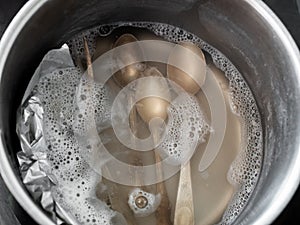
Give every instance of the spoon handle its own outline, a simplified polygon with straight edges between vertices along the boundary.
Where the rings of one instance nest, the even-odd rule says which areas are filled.
[[[166,188],[164,183],[163,181],[156,184],[157,188],[157,194],[158,192],[161,196],[161,202],[156,211],[157,224],[162,225],[170,225],[172,224],[170,219],[171,209]],[[160,162],[160,157],[158,153],[155,153],[156,162]],[[161,168],[157,168],[157,172],[158,176],[161,176],[162,171]]]
[[[191,174],[190,162],[188,161],[186,164],[181,167],[179,184],[175,209],[175,212],[174,225],[194,225],[194,212],[193,195],[192,191]]]
[[[170,218],[171,210],[171,208],[169,200],[168,195],[163,179],[163,168],[162,168],[160,155],[154,150],[156,166],[156,175],[158,180],[162,180],[160,182],[156,184],[157,191],[161,196],[161,202],[156,211],[156,224],[161,225],[172,225]],[[157,133],[154,132],[153,137],[154,143],[157,143],[158,137]]]
[[[94,78],[94,74],[93,69],[91,57],[88,45],[86,38],[84,38],[84,49],[86,57],[87,69],[87,73],[89,77],[93,79]]]

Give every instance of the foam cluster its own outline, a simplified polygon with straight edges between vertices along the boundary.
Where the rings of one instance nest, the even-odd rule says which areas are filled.
[[[136,217],[145,217],[150,215],[155,212],[161,201],[161,195],[159,194],[155,195],[151,193],[145,191],[140,188],[135,188],[129,195],[128,203],[131,209]],[[139,198],[144,198],[146,202],[145,205],[145,207],[139,207],[137,204],[137,199]]]
[[[87,43],[90,51],[91,56],[93,56],[95,51],[96,45],[96,39],[98,35],[94,30],[88,30],[78,34],[75,39],[74,37],[67,42],[67,46],[68,45],[73,59],[77,64],[79,67],[78,63],[86,62],[86,57],[84,49],[84,41],[86,40]]]
[[[172,103],[168,110],[169,120],[167,127],[167,132],[164,138],[162,143],[157,148],[163,157],[163,158],[167,157],[167,163],[174,165],[178,165],[183,164],[189,160],[193,154],[196,149],[198,143],[204,142],[204,136],[210,131],[210,127],[206,121],[196,97],[193,96],[186,93],[181,93]]]
[[[94,225],[98,224],[109,225],[111,220],[116,214],[103,202],[96,198],[96,187],[102,178],[91,169],[80,153],[80,147],[78,140],[74,134],[75,130],[83,131],[87,128],[82,127],[85,124],[80,122],[80,114],[76,102],[76,95],[82,74],[77,68],[67,68],[53,71],[53,72],[41,78],[35,89],[37,94],[41,100],[44,109],[43,128],[46,142],[48,146],[47,156],[50,161],[52,169],[52,173],[56,180],[57,185],[52,190],[54,198],[62,207],[73,215],[80,224]],[[107,113],[104,109],[106,106],[106,93],[104,87],[95,85],[91,90],[91,96],[96,96],[88,101],[98,106],[92,109],[95,121],[102,122]],[[81,113],[91,113],[86,110],[91,110],[91,106]],[[83,95],[79,95],[82,101],[87,100]]]
[[[73,126],[74,131],[80,136],[85,136],[88,131],[93,127],[96,126],[98,134],[102,130],[109,126],[110,126],[110,108],[108,94],[103,84],[97,83],[95,82],[87,76],[82,76],[76,92],[74,105],[76,106],[75,114],[75,118]]]

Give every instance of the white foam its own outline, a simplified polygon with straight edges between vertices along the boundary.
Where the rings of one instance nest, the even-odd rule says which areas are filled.
[[[173,165],[178,165],[183,164],[189,160],[197,146],[197,144],[205,141],[204,138],[205,134],[207,134],[210,129],[210,127],[206,121],[196,97],[193,96],[186,93],[182,93],[172,102],[170,107],[168,111],[169,116],[169,120],[167,128],[167,132],[166,136],[161,144],[157,148],[163,157],[163,158],[168,157],[167,162]]]
[[[56,177],[58,185],[54,187],[52,191],[55,199],[67,210],[74,215],[81,224],[93,225],[98,224],[109,225],[111,220],[116,214],[103,202],[97,199],[95,194],[97,185],[100,181],[100,176],[91,169],[79,152],[80,148],[74,134],[74,122],[77,129],[82,131],[84,123],[78,123],[79,119],[74,117],[78,116],[78,110],[74,102],[76,90],[81,77],[81,72],[74,68],[55,70],[50,74],[43,77],[37,85],[36,90],[40,98],[44,108],[44,126],[43,128],[46,142],[48,146],[48,157],[51,163],[52,168],[52,172]],[[96,121],[103,122],[105,112],[105,92],[103,87],[95,86],[93,96],[95,96],[93,102],[98,105],[94,110]]]
[[[155,195],[151,193],[145,191],[139,188],[136,188],[132,190],[132,191],[129,195],[128,203],[131,209],[134,213],[136,217],[145,217],[150,215],[155,212],[161,201],[161,195],[159,194]],[[147,203],[145,207],[143,208],[138,207],[136,204],[136,199],[139,197],[145,197],[143,198],[147,199]]]

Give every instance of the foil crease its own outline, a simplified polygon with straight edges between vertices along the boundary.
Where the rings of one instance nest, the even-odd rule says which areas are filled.
[[[47,146],[44,138],[43,127],[43,118],[44,112],[42,104],[40,100],[37,96],[34,88],[38,80],[54,68],[61,68],[74,66],[71,57],[67,48],[62,48],[60,49],[50,51],[44,58],[35,73],[26,91],[20,108],[17,117],[17,124],[16,129],[21,145],[22,151],[18,152],[17,156],[20,167],[20,171],[23,183],[33,198],[48,214],[55,224],[59,225],[66,224],[79,224],[74,217],[70,215],[67,210],[60,206],[58,202],[55,201],[51,189],[58,183],[55,177],[51,172],[51,166],[47,156]]]

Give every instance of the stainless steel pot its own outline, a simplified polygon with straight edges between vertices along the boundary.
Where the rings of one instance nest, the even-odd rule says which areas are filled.
[[[194,33],[221,51],[228,57],[244,76],[254,94],[261,112],[264,132],[264,163],[259,182],[247,206],[234,224],[269,224],[276,218],[286,205],[297,188],[300,177],[300,114],[300,55],[294,42],[283,25],[264,3],[258,0],[171,0],[167,1],[159,0],[75,0],[30,0],[17,15],[2,38],[0,46],[0,72],[1,76],[0,91],[0,127],[1,131],[0,148],[0,166],[1,174],[11,192],[26,211],[39,223],[44,225],[53,224],[43,211],[32,201],[21,182],[19,176],[15,153],[21,149],[15,133],[15,121],[17,108],[27,85],[35,69],[45,53],[52,48],[57,47],[77,32],[88,27],[104,23],[122,21],[153,21],[167,23],[182,27],[187,30]]]

